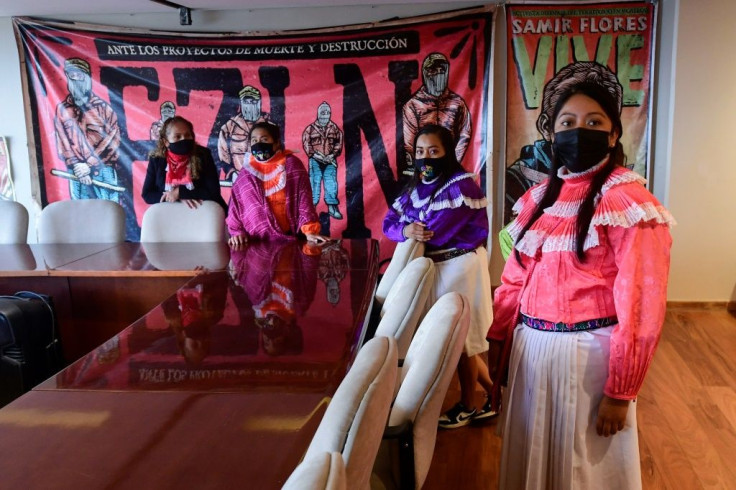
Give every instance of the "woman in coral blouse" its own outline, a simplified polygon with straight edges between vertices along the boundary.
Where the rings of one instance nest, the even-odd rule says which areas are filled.
[[[278,126],[267,122],[255,123],[251,131],[251,151],[232,189],[231,199],[226,223],[230,234],[229,245],[238,247],[250,240],[294,239],[302,234],[309,242],[324,243],[329,239],[319,234],[320,226],[312,200],[309,177],[301,161],[289,150],[282,149],[280,141],[280,130]]]
[[[666,209],[645,189],[642,177],[622,166],[621,85],[606,88],[596,83],[583,82],[566,86],[557,96],[552,117],[554,162],[548,179],[527,191],[514,207],[518,215],[509,231],[514,240],[514,251],[508,260],[494,298],[494,321],[488,333],[491,376],[498,381],[507,373],[508,386],[504,394],[503,444],[499,488],[581,488],[640,489],[641,483],[635,401],[658,342],[664,318],[671,243],[669,227],[674,221]]]

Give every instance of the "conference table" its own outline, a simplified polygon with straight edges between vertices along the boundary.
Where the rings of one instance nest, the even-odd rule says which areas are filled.
[[[141,317],[174,292],[188,279],[203,270],[223,270],[228,268],[229,250],[226,243],[145,243],[126,242],[118,244],[36,244],[0,245],[0,294],[7,295],[23,290],[45,294],[53,298],[62,339],[63,354],[68,361],[76,360]]]
[[[5,278],[33,280],[36,285],[60,279],[94,281],[100,295],[113,295],[152,281],[161,290],[178,280],[178,285],[134,322],[109,337],[54,376],[0,410],[0,478],[4,487],[58,489],[280,488],[303,456],[334,392],[350,366],[362,342],[378,272],[378,246],[375,240],[340,240],[317,248],[301,242],[257,243],[232,251],[222,244],[135,244],[100,245],[58,256],[53,269],[37,265],[47,263],[52,247],[26,246],[36,265],[27,267],[13,277],[10,265],[0,262],[0,286],[8,288]],[[62,335],[62,344],[68,344],[80,324],[72,321]],[[69,306],[71,320],[78,318],[79,301]],[[89,289],[74,283],[70,295]],[[121,287],[120,280],[135,281]],[[81,313],[87,329],[88,315]]]

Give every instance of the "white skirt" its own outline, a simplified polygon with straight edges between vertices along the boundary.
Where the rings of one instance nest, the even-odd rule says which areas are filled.
[[[503,441],[500,472],[500,489],[606,489],[629,490],[642,488],[636,417],[636,402],[630,403],[624,429],[607,439],[596,434],[597,411],[608,372],[611,326],[589,331],[558,333],[541,331],[520,325],[515,328],[509,370],[509,388],[504,392],[503,418]]]
[[[487,261],[487,253],[485,247],[480,246],[473,253],[469,253],[441,262],[435,263],[435,280],[427,304],[429,309],[443,294],[450,292],[457,292],[463,294],[469,302],[471,314],[470,323],[465,343],[464,352],[469,357],[482,353],[488,350],[486,335],[493,319],[491,287]]]

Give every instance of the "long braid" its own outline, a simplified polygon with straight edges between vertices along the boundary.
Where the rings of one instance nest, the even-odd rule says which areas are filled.
[[[610,156],[608,163],[593,176],[589,189],[584,200],[581,204],[576,222],[576,232],[575,236],[576,248],[576,256],[580,262],[585,262],[584,244],[596,207],[596,199],[606,181],[616,167],[623,163],[623,149],[621,143],[617,142],[616,146],[611,149]]]
[[[526,233],[531,227],[542,215],[545,209],[553,204],[557,199],[561,190],[563,182],[561,178],[557,175],[558,164],[556,158],[553,158],[553,163],[548,173],[547,185],[544,193],[529,221],[524,226],[519,234],[515,244],[518,244]],[[515,257],[518,263],[524,268],[518,249],[514,248]]]

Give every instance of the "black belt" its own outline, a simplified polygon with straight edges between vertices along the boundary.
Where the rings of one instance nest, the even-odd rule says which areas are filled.
[[[475,252],[475,249],[460,249],[454,248],[452,249],[433,251],[429,251],[425,253],[425,257],[426,256],[436,263],[445,261],[464,255],[468,253]]]

